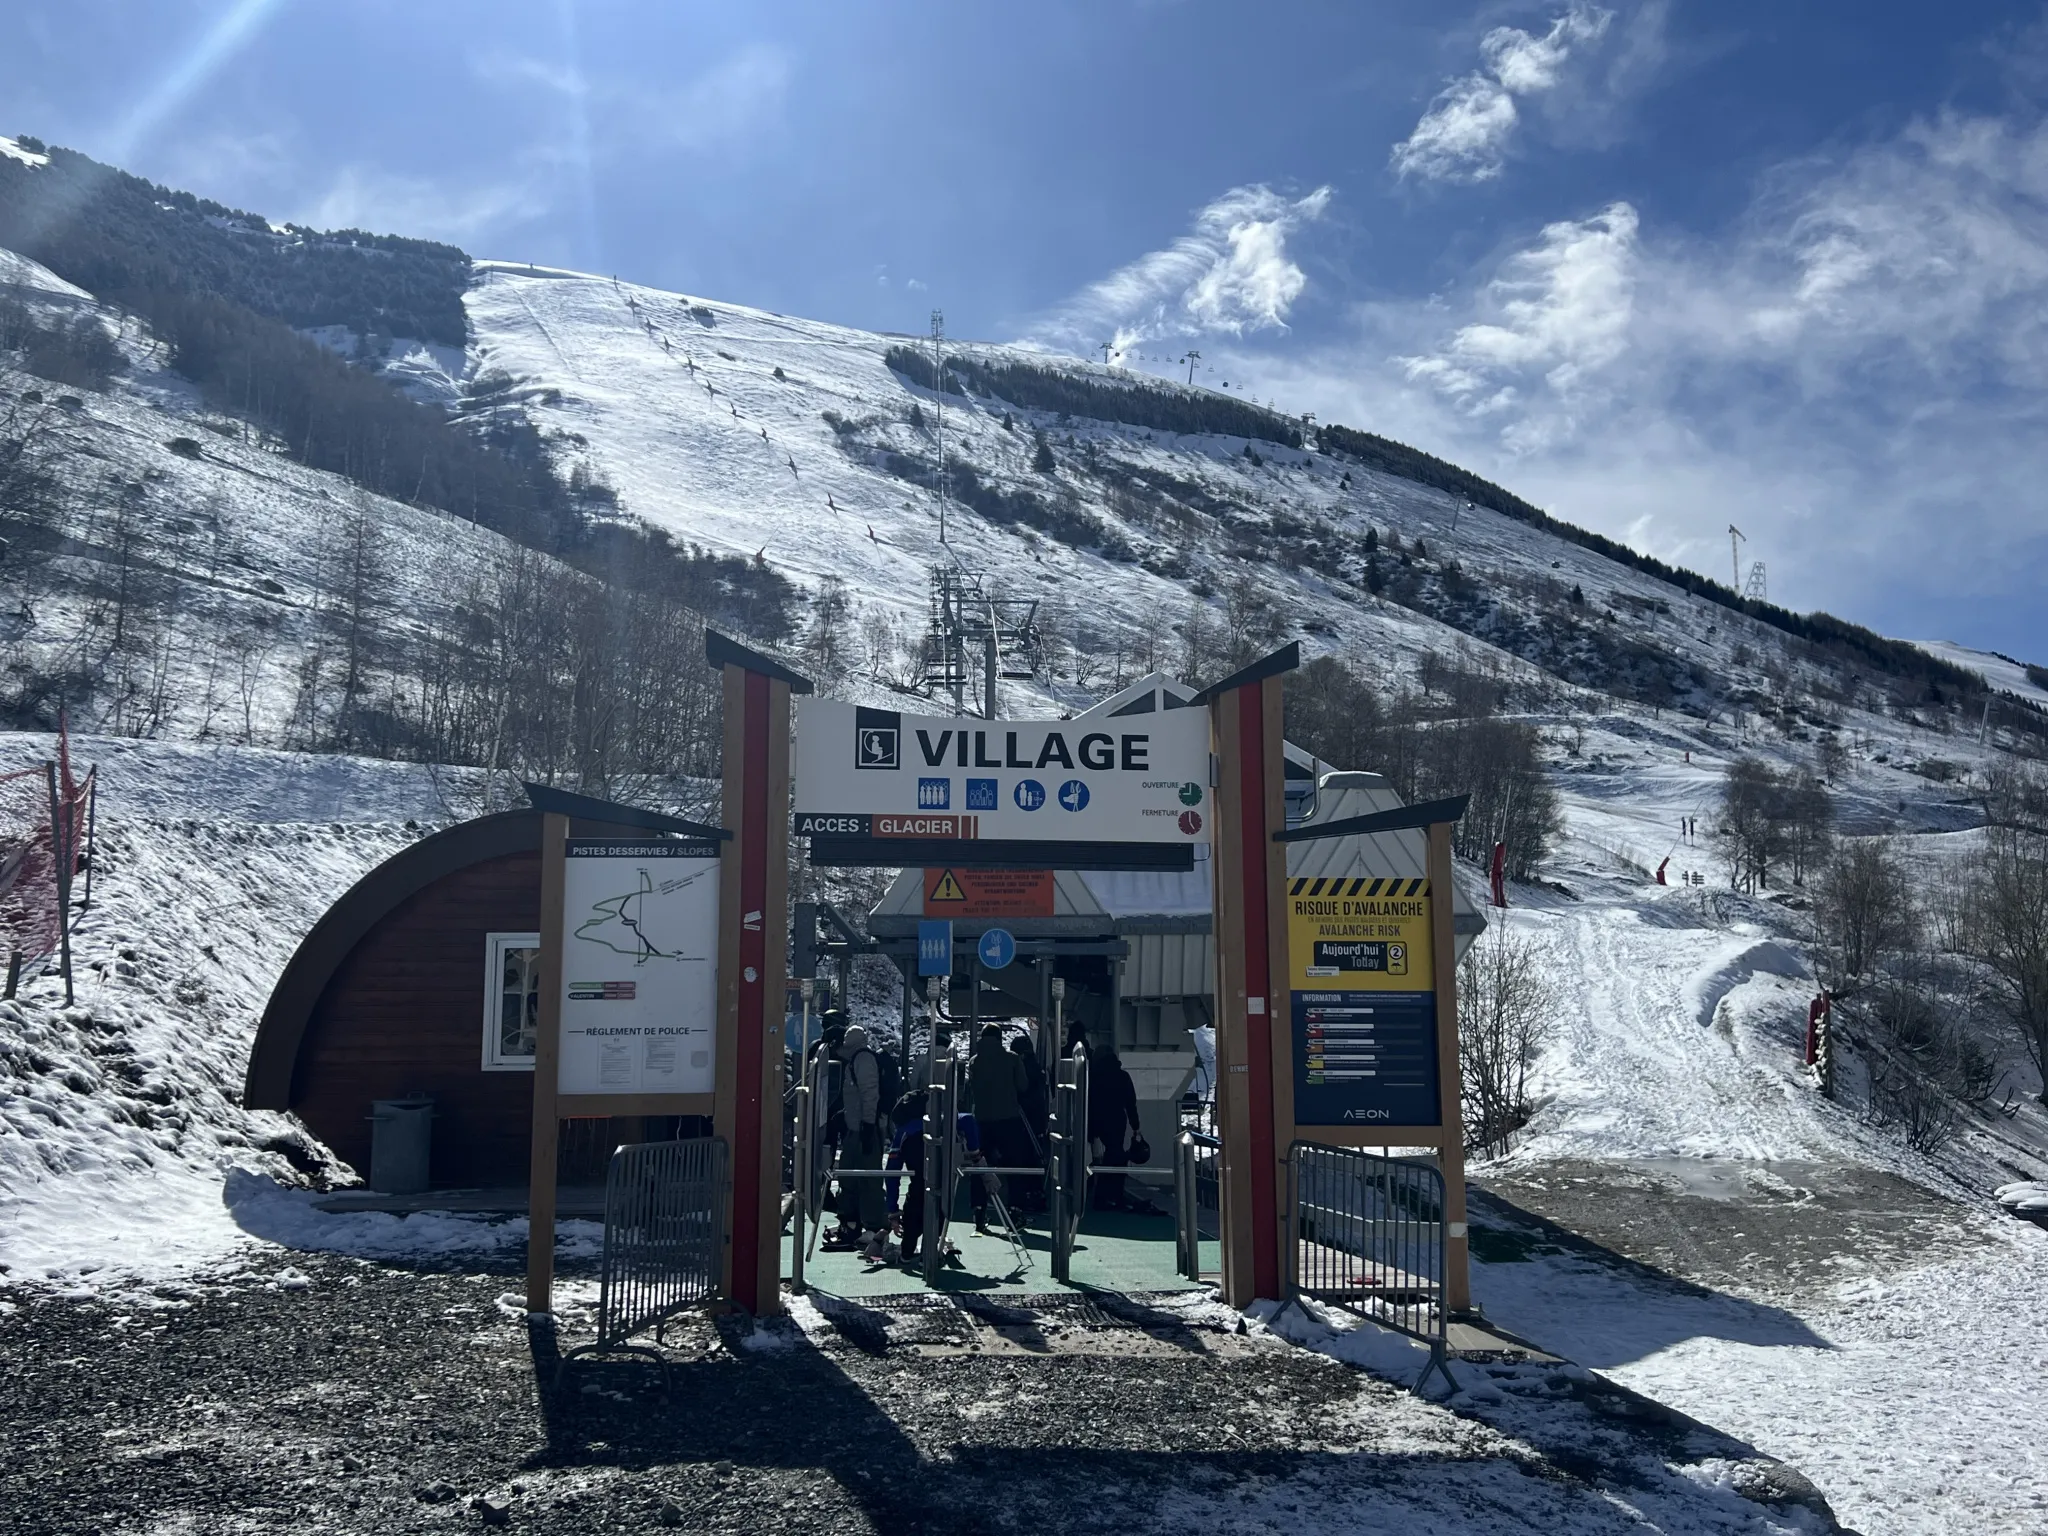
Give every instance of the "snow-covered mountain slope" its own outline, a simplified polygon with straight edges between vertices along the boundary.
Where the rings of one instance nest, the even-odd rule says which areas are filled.
[[[1999,653],[1978,650],[1949,641],[1921,641],[1915,643],[1932,655],[1979,675],[1994,689],[2008,693],[2042,707],[2048,707],[2048,689],[2036,681],[2033,674],[2042,670]]]
[[[46,322],[91,317],[118,336],[126,372],[103,391],[65,388],[0,365],[0,407],[41,438],[70,494],[69,530],[46,563],[7,562],[0,600],[0,633],[15,667],[47,678],[52,697],[78,693],[70,678],[92,636],[119,621],[135,628],[111,664],[128,672],[104,693],[116,700],[104,725],[135,735],[271,743],[286,737],[303,665],[322,640],[322,615],[340,595],[351,524],[365,518],[374,527],[376,573],[370,598],[380,633],[401,646],[459,598],[463,574],[514,551],[507,539],[459,518],[371,495],[341,476],[298,465],[286,448],[205,405],[135,321],[22,257],[0,250],[0,297],[19,299]]]
[[[570,273],[485,262],[468,299],[477,371],[509,375],[513,399],[614,482],[628,511],[718,551],[762,557],[812,586],[829,576],[921,629],[931,566],[953,562],[1008,593],[1053,601],[1074,631],[1105,647],[1183,625],[1197,594],[1211,598],[1248,573],[1291,633],[1404,674],[1423,649],[1452,650],[1460,631],[1363,588],[1367,529],[1427,547],[1418,565],[1434,573],[1454,560],[1478,593],[1471,633],[1523,656],[1554,658],[1559,673],[1632,679],[1644,698],[1706,697],[1745,682],[1761,696],[1821,667],[1787,655],[1784,635],[1545,532],[1441,491],[1273,442],[1162,431],[1017,409],[1000,400],[920,389],[888,365],[890,348],[928,344]],[[950,496],[942,545],[936,481],[942,407],[947,472],[1068,509],[1094,533],[1059,539],[1019,522],[997,523]],[[1018,349],[948,343],[948,355],[1050,368],[1096,384],[1131,386],[1159,381]],[[1057,468],[1034,473],[1034,428],[1046,432]]]

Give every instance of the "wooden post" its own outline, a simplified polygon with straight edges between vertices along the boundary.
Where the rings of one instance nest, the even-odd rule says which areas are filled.
[[[532,1103],[527,1300],[529,1313],[551,1313],[557,1183],[559,1058],[564,967],[563,940],[565,850],[570,818],[550,812],[542,817],[541,855],[540,980]]]
[[[1452,857],[1452,822],[1434,822],[1428,827],[1426,868],[1431,898],[1432,950],[1436,1011],[1441,1138],[1439,1149],[1445,1188],[1446,1257],[1445,1300],[1451,1314],[1468,1311],[1471,1305],[1456,976],[1455,909]]]
[[[1285,956],[1285,852],[1272,838],[1285,825],[1281,674],[1298,666],[1299,646],[1289,646],[1213,686],[1199,697],[1210,709],[1218,768],[1213,826],[1218,1120],[1221,1148],[1222,1278],[1226,1302],[1242,1308],[1257,1298],[1281,1299],[1285,1283],[1283,1256],[1286,1139],[1293,1132],[1288,1030],[1276,1021],[1275,1008],[1286,1006],[1285,989],[1275,990],[1275,968]]]
[[[733,1304],[761,1318],[780,1312],[781,1097],[783,1017],[788,965],[788,871],[791,693],[811,691],[808,679],[707,630],[707,660],[723,670],[723,825],[733,836],[723,845],[718,1034],[714,1123],[731,1147],[732,1183],[725,1293]]]
[[[62,798],[56,763],[47,762],[46,769],[51,822],[51,837],[58,908],[60,967],[65,990],[65,1002],[68,1007],[74,1002],[74,990],[70,936],[70,889],[75,855],[71,845],[69,807]]]

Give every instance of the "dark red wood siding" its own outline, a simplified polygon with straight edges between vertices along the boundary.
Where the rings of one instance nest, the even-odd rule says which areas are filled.
[[[530,1145],[531,1073],[481,1070],[486,934],[538,930],[540,857],[537,851],[489,860],[447,875],[409,898],[380,920],[339,966],[314,1011],[293,1078],[292,1106],[315,1135],[362,1174],[369,1174],[371,1101],[424,1093],[436,1100],[431,1177],[436,1187],[505,1187],[526,1184]]]

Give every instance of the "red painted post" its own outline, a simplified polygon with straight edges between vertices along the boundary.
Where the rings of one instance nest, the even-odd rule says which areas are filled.
[[[1242,759],[1242,804],[1240,815],[1242,901],[1246,997],[1246,1060],[1249,1067],[1248,1166],[1253,1239],[1253,1283],[1257,1297],[1281,1298],[1280,1246],[1274,1106],[1271,960],[1269,926],[1268,855],[1272,829],[1267,822],[1265,768],[1265,686],[1261,681],[1236,689]]]
[[[767,800],[770,678],[752,671],[745,673],[742,778],[747,790],[740,820],[740,907],[738,1017],[733,1146],[733,1302],[757,1315],[776,1310],[773,1296],[765,1309],[760,1294],[761,1197],[764,1172],[759,1158],[750,1154],[761,1139],[764,1031],[765,913],[767,882]]]

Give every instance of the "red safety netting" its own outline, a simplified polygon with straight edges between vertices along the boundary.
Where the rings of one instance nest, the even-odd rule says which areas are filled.
[[[56,779],[56,817],[52,816],[51,775],[45,765],[0,776],[0,964],[6,955],[19,954],[25,963],[39,959],[58,949],[63,919],[57,846],[68,848],[74,872],[83,849],[92,775],[82,784],[73,777],[68,750],[68,734],[60,730]]]

